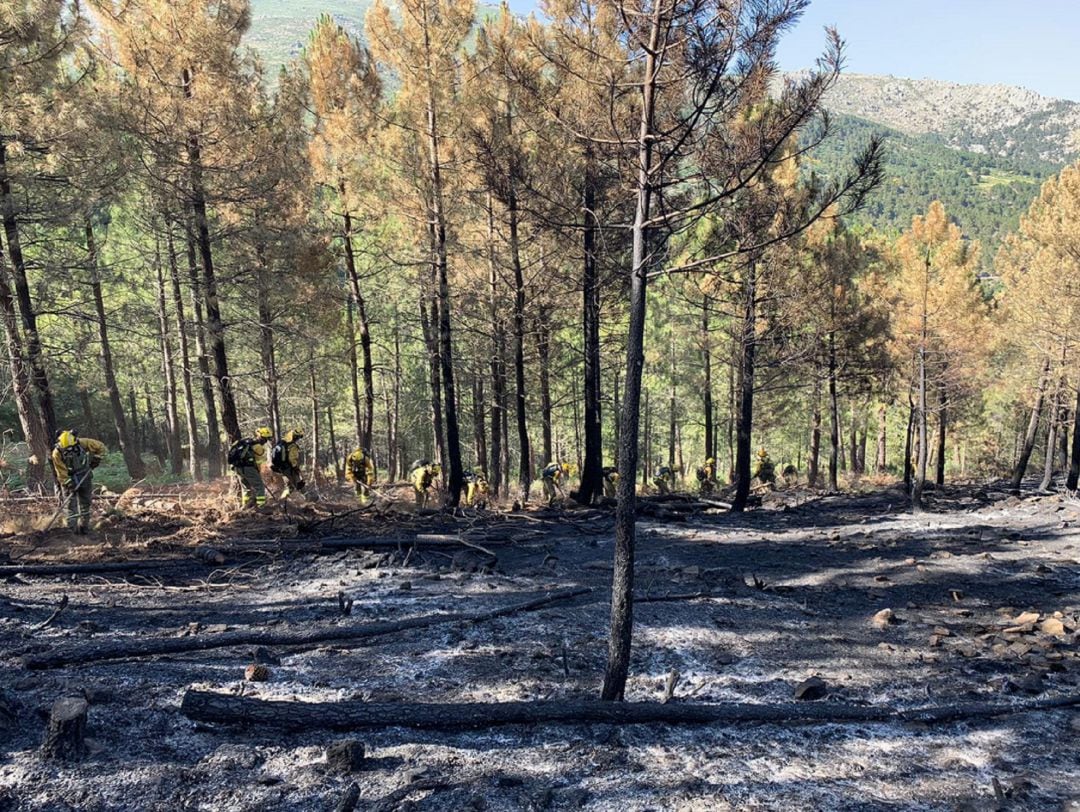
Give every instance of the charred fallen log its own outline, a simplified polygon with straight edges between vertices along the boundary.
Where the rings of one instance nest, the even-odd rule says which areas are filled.
[[[767,705],[734,703],[701,704],[583,700],[489,703],[374,703],[351,701],[318,703],[266,700],[189,689],[182,700],[181,713],[196,721],[253,725],[261,728],[354,730],[360,728],[403,727],[442,730],[476,729],[513,724],[573,724],[588,722],[616,724],[788,724],[894,722],[931,724],[987,718],[1026,712],[1080,706],[1080,694],[1008,703],[996,702],[967,702],[909,709],[830,702]]]

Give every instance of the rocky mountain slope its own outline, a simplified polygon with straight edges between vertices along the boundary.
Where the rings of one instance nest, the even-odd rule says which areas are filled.
[[[1080,103],[1045,97],[1026,89],[1002,85],[963,85],[928,79],[915,80],[883,76],[848,74],[842,77],[829,96],[829,105],[835,111],[886,125],[908,135],[932,135],[948,146],[976,153],[1027,161],[1042,161],[1060,165],[1080,156]]]

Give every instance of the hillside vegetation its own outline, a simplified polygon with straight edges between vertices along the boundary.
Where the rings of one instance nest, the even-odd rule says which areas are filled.
[[[897,233],[911,225],[912,217],[925,211],[931,200],[940,199],[952,218],[968,237],[979,240],[984,247],[983,261],[988,264],[1003,237],[1017,227],[1020,217],[1037,193],[1041,183],[1059,168],[1050,162],[1003,157],[950,148],[932,136],[907,134],[871,121],[847,115],[836,115],[833,121],[834,134],[815,150],[808,164],[813,171],[832,178],[873,133],[886,134],[885,181],[854,219],[888,233]]]

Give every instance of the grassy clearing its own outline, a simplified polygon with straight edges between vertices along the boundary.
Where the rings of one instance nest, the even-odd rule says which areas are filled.
[[[983,191],[991,191],[1000,186],[1007,186],[1014,183],[1021,183],[1034,185],[1038,182],[1027,176],[1001,169],[994,169],[988,173],[980,175],[977,187]]]

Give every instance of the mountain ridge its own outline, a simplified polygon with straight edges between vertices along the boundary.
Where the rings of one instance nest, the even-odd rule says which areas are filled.
[[[841,75],[826,97],[826,107],[833,111],[880,123],[909,135],[935,136],[954,149],[1027,161],[1040,161],[1060,166],[1080,156],[1080,103],[1041,95],[1029,89],[1005,84],[964,84],[934,79],[913,79],[891,76],[847,73]]]

